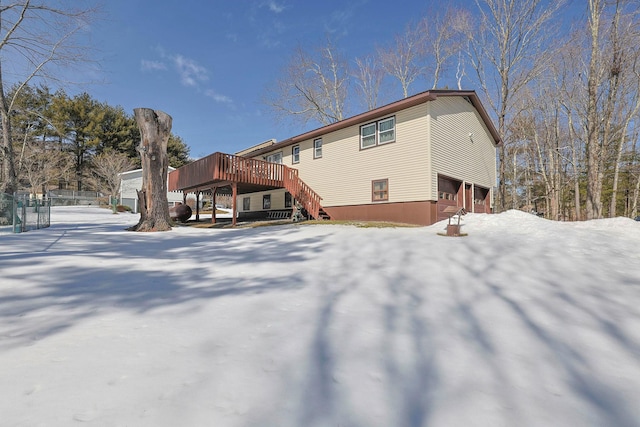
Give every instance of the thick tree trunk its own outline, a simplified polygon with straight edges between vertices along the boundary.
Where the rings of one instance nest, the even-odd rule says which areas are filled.
[[[167,145],[171,130],[172,118],[164,112],[145,108],[138,108],[133,110],[135,119],[140,129],[141,139],[138,149],[141,157],[142,171],[142,188],[138,193],[139,204],[141,216],[138,225],[128,228],[132,231],[167,231],[171,229],[167,195],[167,178],[168,168]]]

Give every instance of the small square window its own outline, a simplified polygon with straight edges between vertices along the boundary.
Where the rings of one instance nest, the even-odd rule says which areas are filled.
[[[249,211],[250,209],[250,197],[244,197],[243,200],[243,210],[245,211]]]
[[[314,141],[314,158],[321,158],[322,156],[322,139],[320,138],[315,140]]]
[[[382,180],[376,180],[372,181],[372,201],[376,202],[379,201],[388,201],[388,179],[384,179]]]
[[[300,159],[300,146],[298,145],[296,145],[292,147],[292,163],[294,164],[299,163]]]
[[[267,195],[263,195],[263,210],[266,210],[271,209],[271,195],[269,194]]]

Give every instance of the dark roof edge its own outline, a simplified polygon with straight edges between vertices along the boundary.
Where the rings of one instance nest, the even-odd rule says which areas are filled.
[[[485,123],[494,140],[494,145],[498,146],[503,143],[494,125],[485,109],[475,91],[471,90],[430,90],[403,99],[322,127],[281,141],[273,145],[253,151],[247,154],[254,156],[260,155],[269,152],[310,139],[360,123],[363,123],[385,115],[391,114],[426,102],[435,100],[440,96],[467,96],[476,109]]]

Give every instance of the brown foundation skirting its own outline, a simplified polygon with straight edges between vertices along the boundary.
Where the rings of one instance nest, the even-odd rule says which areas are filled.
[[[333,220],[385,221],[421,225],[430,225],[437,222],[437,205],[435,201],[421,201],[417,202],[385,203],[362,205],[323,207]]]

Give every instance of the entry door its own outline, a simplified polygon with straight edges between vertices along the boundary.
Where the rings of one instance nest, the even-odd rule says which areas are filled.
[[[464,207],[467,212],[472,212],[473,200],[472,184],[465,183],[465,194]]]

